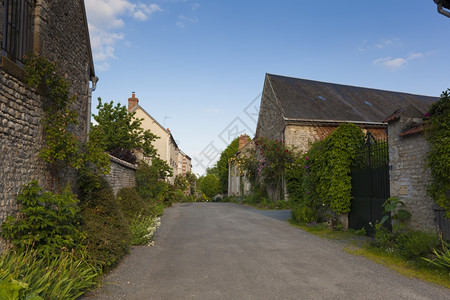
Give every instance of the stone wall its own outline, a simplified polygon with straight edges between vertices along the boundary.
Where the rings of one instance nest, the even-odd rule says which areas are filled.
[[[110,156],[111,166],[111,170],[109,174],[104,176],[105,178],[113,189],[115,196],[119,190],[125,187],[134,187],[136,184],[135,177],[136,171],[138,167],[137,166],[121,160],[116,157]]]
[[[293,146],[297,149],[295,150],[303,153],[308,151],[311,143],[325,138],[335,130],[336,130],[338,125],[317,125],[313,123],[309,124],[300,124],[296,125],[292,124],[288,124],[284,130],[285,142],[288,145]],[[386,139],[386,128],[369,128],[361,126],[362,131],[365,133],[370,130],[371,134],[378,139]]]
[[[388,129],[389,135],[389,157],[391,168],[389,173],[390,179],[390,193],[391,197],[397,197],[402,200],[405,204],[404,208],[410,212],[412,216],[408,223],[409,229],[419,230],[432,232],[436,230],[434,211],[433,212],[434,201],[426,194],[426,187],[430,178],[430,173],[425,166],[425,162],[426,156],[429,150],[429,146],[421,132],[410,135],[399,136],[414,119],[402,117],[398,120],[389,123]],[[421,121],[421,118],[414,121]]]
[[[22,186],[35,179],[41,184],[45,183],[46,173],[44,164],[38,157],[38,150],[42,142],[42,124],[40,120],[42,116],[41,99],[30,90],[26,88],[24,84],[15,78],[0,70],[0,157],[1,161],[0,174],[0,224],[5,220],[7,216],[16,214],[18,207],[16,201],[16,197],[21,190]],[[2,243],[0,239],[0,249]]]
[[[43,186],[49,186],[49,179],[45,165],[38,157],[39,150],[43,147],[43,125],[41,121],[43,116],[43,103],[46,99],[33,90],[28,88],[24,83],[25,74],[23,68],[1,55],[0,66],[0,220],[0,225],[8,215],[15,215],[17,211],[16,195],[21,191],[21,186],[35,179]],[[81,141],[85,141],[89,106],[89,82],[93,73],[93,67],[91,63],[90,48],[85,20],[84,2],[80,0],[68,1],[61,1],[39,0],[36,5],[33,14],[33,37],[34,48],[43,56],[57,62],[61,73],[70,83],[71,94],[78,96],[73,108],[79,113],[79,123],[71,128]],[[0,29],[4,24],[3,2],[0,2]],[[0,45],[3,39],[2,30],[0,30]],[[0,250],[4,244],[0,239]]]
[[[270,86],[269,78],[266,76],[260,108],[258,121],[256,133],[256,137],[264,137],[272,139],[284,140],[283,131],[285,124],[282,111],[280,106]]]

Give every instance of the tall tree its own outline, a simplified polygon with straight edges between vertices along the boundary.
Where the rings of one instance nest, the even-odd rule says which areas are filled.
[[[141,126],[143,120],[135,118],[135,112],[129,113],[126,107],[118,103],[114,106],[113,101],[106,103],[102,103],[101,98],[98,98],[99,104],[97,105],[98,115],[93,115],[94,119],[98,123],[92,127],[92,130],[101,131],[104,137],[105,149],[110,152],[118,148],[125,149],[130,151],[136,148],[141,148],[146,156],[152,157],[156,157],[157,153],[152,143],[155,139],[159,138],[148,130],[144,130]]]

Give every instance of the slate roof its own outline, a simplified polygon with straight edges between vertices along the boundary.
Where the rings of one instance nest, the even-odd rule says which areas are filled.
[[[283,116],[287,121],[292,120],[307,121],[305,120],[321,121],[382,122],[395,111],[409,105],[413,105],[424,113],[428,110],[429,105],[438,100],[438,97],[434,97],[417,95],[359,87],[328,83],[269,74],[266,75],[270,85],[283,111]]]

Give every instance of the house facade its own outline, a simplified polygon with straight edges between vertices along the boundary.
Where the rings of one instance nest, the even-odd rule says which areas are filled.
[[[0,43],[1,47],[0,60],[0,157],[2,161],[0,168],[0,223],[10,214],[14,214],[18,209],[15,198],[23,185],[35,179],[43,186],[47,182],[48,174],[45,164],[38,158],[39,151],[43,145],[43,125],[41,121],[44,115],[43,108],[45,96],[25,85],[24,56],[31,51],[35,51],[50,60],[58,63],[58,68],[70,83],[70,93],[77,96],[73,107],[79,115],[78,124],[72,128],[80,140],[85,142],[90,121],[90,105],[91,93],[97,81],[93,64],[84,0],[63,1],[37,0],[5,0],[0,2]]]
[[[148,130],[158,137],[153,143],[159,157],[167,163],[171,168],[173,172],[173,176],[168,179],[171,184],[173,184],[176,176],[183,172],[183,160],[185,163],[185,169],[190,171],[191,167],[190,161],[190,157],[183,153],[180,149],[170,130],[165,128],[142,107],[139,104],[139,99],[132,92],[132,97],[128,99],[128,112],[135,112],[135,118],[143,120],[141,126],[144,130]],[[151,165],[151,159],[138,154],[137,158],[145,161]]]

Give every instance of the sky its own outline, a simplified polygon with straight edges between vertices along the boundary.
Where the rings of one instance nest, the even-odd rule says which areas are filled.
[[[266,73],[333,83],[432,96],[438,96],[450,86],[450,19],[438,13],[433,0],[347,0],[343,1],[329,0],[314,1],[306,0],[253,1],[217,0],[85,0],[96,74],[100,78],[92,97],[125,105],[132,92],[136,93],[140,105],[165,127],[170,129],[181,150],[192,158],[193,172],[202,175],[206,167],[212,167],[222,151],[236,136],[246,133],[253,138],[256,128],[257,116]],[[93,101],[93,112],[95,115],[97,102]]]

